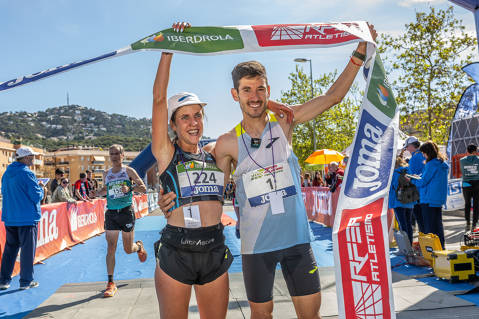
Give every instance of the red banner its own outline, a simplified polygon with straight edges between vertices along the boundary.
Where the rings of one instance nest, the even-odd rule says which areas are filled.
[[[346,245],[339,245],[339,253],[341,260],[346,262],[341,263],[342,287],[345,296],[351,297],[344,300],[345,314],[355,314],[354,318],[368,318],[368,314],[373,318],[379,317],[386,318],[391,318],[390,308],[382,306],[390,300],[389,289],[389,283],[386,269],[388,269],[383,238],[388,237],[383,231],[381,220],[384,199],[381,198],[371,204],[355,209],[346,209],[342,212],[338,235],[338,240]]]
[[[302,187],[302,194],[308,217],[309,220],[321,223],[329,227],[333,226],[338,199],[340,192],[339,188],[333,193],[330,192],[328,187]]]
[[[104,232],[104,213],[106,209],[106,199],[96,199],[91,202],[77,202],[72,204],[64,203],[58,203],[41,206],[42,216],[38,226],[38,236],[35,263],[43,260],[67,248],[82,242],[89,238]],[[138,195],[133,197],[133,206],[135,213],[137,219],[143,217],[148,214],[148,206],[147,195]],[[0,262],[5,244],[5,230],[4,223],[0,221]],[[14,271],[14,275],[18,274],[19,268],[18,258]]]

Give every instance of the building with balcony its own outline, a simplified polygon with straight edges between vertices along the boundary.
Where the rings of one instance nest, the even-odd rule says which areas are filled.
[[[79,174],[87,170],[91,170],[95,179],[98,181],[100,187],[103,187],[103,173],[111,167],[109,155],[109,151],[96,148],[76,148],[72,149],[63,149],[45,154],[45,171],[46,177],[54,178],[54,173],[57,168],[62,169],[68,177],[72,183],[79,179]],[[128,165],[140,152],[130,152],[126,151],[125,154],[123,164]]]

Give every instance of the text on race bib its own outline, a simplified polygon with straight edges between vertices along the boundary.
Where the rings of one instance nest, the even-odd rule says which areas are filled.
[[[207,163],[199,161],[189,161],[189,162],[178,164],[176,167],[180,189],[181,196],[184,197],[200,196],[205,195],[216,195],[223,196],[224,188],[224,173],[220,170],[212,163]]]
[[[266,169],[261,168],[247,173],[242,176],[244,187],[250,206],[254,207],[265,204],[270,202],[270,193],[275,192],[282,195],[282,198],[288,197],[297,194],[290,168],[287,162],[282,162],[266,168]]]

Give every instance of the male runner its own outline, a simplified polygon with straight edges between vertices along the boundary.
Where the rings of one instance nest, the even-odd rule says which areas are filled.
[[[326,93],[300,105],[292,106],[294,121],[290,125],[286,118],[276,117],[266,110],[270,91],[264,67],[256,61],[239,63],[232,72],[234,88],[230,90],[234,100],[239,102],[243,115],[243,120],[234,129],[218,138],[215,149],[218,166],[229,177],[231,164],[236,168],[233,175],[237,186],[236,195],[240,208],[240,217],[241,249],[245,287],[250,305],[252,318],[271,318],[273,309],[272,294],[276,264],[279,262],[297,313],[298,318],[318,318],[321,301],[319,276],[316,263],[310,245],[310,231],[305,208],[301,193],[298,161],[292,150],[292,132],[295,125],[311,120],[342,100],[347,93],[365,59],[366,43],[362,42],[358,45],[344,71]],[[376,39],[376,31],[370,26],[371,35]]]
[[[109,149],[110,160],[112,164],[112,168],[105,172],[103,178],[105,185],[98,193],[99,196],[107,194],[107,210],[105,213],[105,224],[106,238],[108,247],[107,252],[106,261],[108,276],[108,282],[104,297],[112,297],[118,289],[113,281],[113,277],[115,264],[115,256],[119,232],[122,231],[122,238],[124,251],[128,254],[136,252],[140,261],[145,262],[147,257],[147,253],[141,240],[134,242],[134,236],[135,214],[132,205],[132,192],[144,193],[146,188],[142,180],[134,169],[123,165],[124,151],[122,145],[114,144]],[[133,186],[131,181],[135,182]]]

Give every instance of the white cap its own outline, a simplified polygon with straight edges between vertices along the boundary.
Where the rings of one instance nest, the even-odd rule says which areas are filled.
[[[25,147],[21,147],[16,150],[16,157],[17,159],[32,155],[38,155],[38,153],[33,151],[30,147],[23,146]]]
[[[411,136],[407,138],[404,143],[404,148],[413,143],[418,142],[420,141],[414,136]]]
[[[197,95],[193,93],[186,92],[182,92],[171,96],[168,100],[168,123],[169,123],[174,112],[179,108],[183,106],[188,105],[198,104],[204,107],[207,103],[200,101]]]

